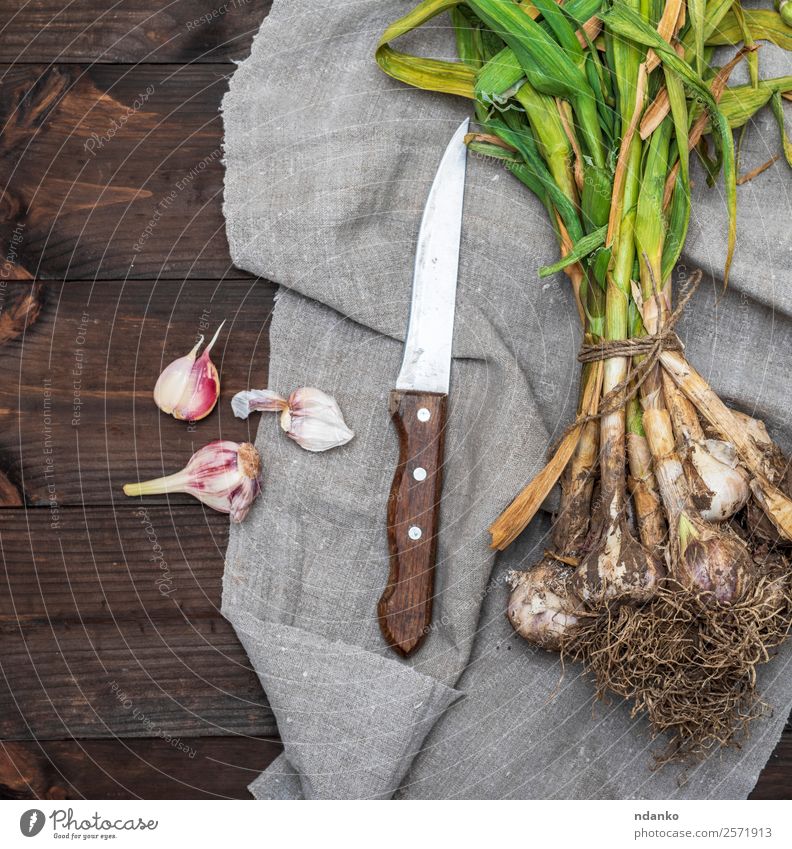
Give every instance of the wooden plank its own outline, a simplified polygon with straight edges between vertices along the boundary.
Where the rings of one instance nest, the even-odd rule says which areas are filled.
[[[0,744],[0,798],[33,799],[90,799],[250,798],[246,786],[281,753],[282,746],[274,740],[236,737],[179,739],[175,741],[127,739],[123,740],[23,742]],[[783,736],[750,797],[754,799],[790,800],[792,795],[792,734],[788,730]]]
[[[86,798],[101,800],[128,799],[192,799],[215,798],[251,799],[246,786],[282,752],[282,745],[274,739],[243,737],[204,737],[161,740],[44,741],[0,744],[0,798],[64,800]]]
[[[0,62],[59,62],[85,61],[129,63],[160,62],[215,61],[246,56],[253,37],[271,5],[271,0],[171,0],[165,4],[157,0],[125,0],[109,3],[92,0],[73,0],[68,3],[57,0],[4,0],[0,12]]]
[[[53,621],[34,625],[0,625],[0,739],[10,740],[75,738],[246,735],[270,735],[277,731],[259,682],[229,624],[218,616],[209,618],[187,617],[162,621],[124,620],[73,623]]]
[[[119,508],[69,508],[59,530],[52,529],[48,510],[0,510],[0,627],[17,623],[46,626],[49,621],[76,623],[119,620],[177,620],[219,615],[224,554],[228,539],[229,519],[221,514],[204,510],[197,505],[177,508],[130,506]]]
[[[749,797],[751,799],[763,799],[788,800],[792,799],[792,716],[787,724],[780,740],[764,769],[760,775],[756,785]]]
[[[130,503],[120,491],[125,482],[160,476],[180,469],[195,450],[213,439],[251,440],[255,435],[258,416],[243,422],[232,415],[229,398],[240,389],[266,386],[268,367],[268,322],[273,303],[274,287],[264,281],[223,281],[170,282],[48,283],[43,289],[43,303],[35,323],[0,348],[0,470],[23,491],[28,505],[48,508],[55,526],[68,505]],[[214,413],[192,426],[161,413],[154,404],[150,393],[163,366],[192,349],[198,335],[212,333],[224,318],[227,322],[212,353],[221,376],[221,396]],[[180,495],[145,499],[145,504],[195,505],[194,499]],[[30,284],[7,284],[6,299],[18,298]]]
[[[173,66],[169,65],[119,66],[0,66],[0,187],[0,255],[6,259],[2,277],[63,279],[161,279],[249,277],[231,266],[221,208],[223,183],[220,102],[233,66],[223,65]]]

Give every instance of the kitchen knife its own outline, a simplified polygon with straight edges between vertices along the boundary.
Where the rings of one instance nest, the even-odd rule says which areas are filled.
[[[463,141],[470,121],[465,120],[454,134],[445,151],[430,190],[420,227],[414,272],[411,307],[401,370],[390,396],[390,411],[399,439],[399,459],[388,502],[387,523],[390,563],[389,581],[378,605],[379,623],[386,641],[400,654],[407,657],[420,645],[431,624],[442,478],[447,396],[449,387],[467,149]]]

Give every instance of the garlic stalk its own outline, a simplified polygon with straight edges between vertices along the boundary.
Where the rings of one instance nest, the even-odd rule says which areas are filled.
[[[621,403],[628,371],[628,359],[622,355],[605,359],[602,392],[614,405],[600,420],[600,505],[592,519],[592,527],[597,529],[590,549],[577,568],[572,585],[577,595],[586,603],[598,604],[619,598],[640,602],[650,599],[665,574],[663,563],[633,536],[625,515],[626,497],[626,411]],[[632,276],[638,240],[636,207],[642,200],[644,182],[641,178],[642,143],[633,133],[642,107],[646,77],[646,64],[637,62],[614,79],[622,131],[622,139],[612,186],[611,203],[603,199],[602,220],[608,224],[606,242],[610,250],[605,283],[604,339],[611,342],[629,338]]]
[[[161,478],[134,484],[126,484],[122,489],[127,496],[135,496],[174,493],[186,493],[196,498],[214,510],[229,514],[233,522],[241,522],[246,516],[253,502],[260,492],[261,459],[255,447],[249,443],[241,444],[226,440],[216,440],[199,449],[181,471]]]
[[[218,400],[220,389],[219,373],[210,358],[210,352],[225,322],[223,322],[201,355],[197,358],[197,353],[204,339],[202,335],[192,350],[186,355],[173,361],[163,371],[157,381],[153,393],[155,402],[161,410],[179,420],[196,421],[203,419],[212,411]]]
[[[635,516],[641,541],[649,551],[658,549],[665,543],[668,530],[653,468],[651,453],[643,425],[643,418],[639,401],[635,398],[629,402],[627,410],[627,450],[629,474],[627,481],[635,510]]]
[[[757,447],[765,452],[772,471],[772,479],[783,493],[792,493],[792,465],[778,446],[773,443],[763,422],[732,409],[732,413],[740,424],[746,427],[746,432]],[[761,540],[775,544],[788,544],[788,540],[780,534],[775,525],[765,513],[758,498],[750,499],[746,507],[746,523],[750,532]]]
[[[308,451],[319,452],[343,445],[351,440],[355,434],[347,427],[340,409],[335,399],[322,391],[311,387],[303,387],[297,389],[286,399],[271,390],[249,390],[237,393],[232,400],[232,409],[237,417],[245,419],[254,411],[272,411],[280,413],[280,426],[287,435]]]
[[[555,552],[577,556],[584,547],[589,530],[592,496],[596,479],[595,470],[598,461],[599,437],[599,426],[597,420],[591,420],[582,426],[579,440],[572,457],[560,481],[561,487],[561,495],[560,508],[555,518],[553,533]],[[589,374],[584,374],[580,390],[579,413],[585,404],[586,386]],[[590,367],[586,367],[588,373],[594,370]]]

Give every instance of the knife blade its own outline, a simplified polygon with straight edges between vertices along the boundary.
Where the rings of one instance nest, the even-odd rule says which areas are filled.
[[[388,644],[400,655],[407,656],[419,647],[431,624],[447,411],[464,193],[467,149],[463,141],[470,122],[466,119],[456,130],[443,155],[430,190],[420,226],[413,277],[412,300],[401,368],[388,403],[399,441],[399,458],[388,501],[387,526],[390,559],[388,583],[378,605],[379,626]]]

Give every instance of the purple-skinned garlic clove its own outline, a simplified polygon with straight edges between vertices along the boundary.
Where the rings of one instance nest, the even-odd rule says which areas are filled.
[[[216,511],[230,514],[231,521],[239,523],[244,520],[253,502],[261,490],[261,461],[259,453],[251,443],[238,443],[227,440],[216,440],[199,449],[181,471],[161,478],[135,484],[126,484],[122,489],[127,496],[136,496],[172,493],[187,493]]]
[[[200,356],[196,355],[203,341],[203,335],[189,354],[175,360],[165,368],[158,379],[154,389],[154,399],[159,409],[177,419],[194,422],[203,419],[215,408],[220,392],[220,382],[218,372],[210,357],[210,353],[225,322],[223,322]]]
[[[319,452],[343,445],[350,441],[355,434],[347,427],[340,409],[334,398],[321,390],[310,387],[303,387],[296,390],[286,399],[271,390],[250,390],[237,393],[232,400],[232,409],[237,417],[246,418],[254,411],[272,411],[280,413],[280,425],[287,435],[308,451]]]

